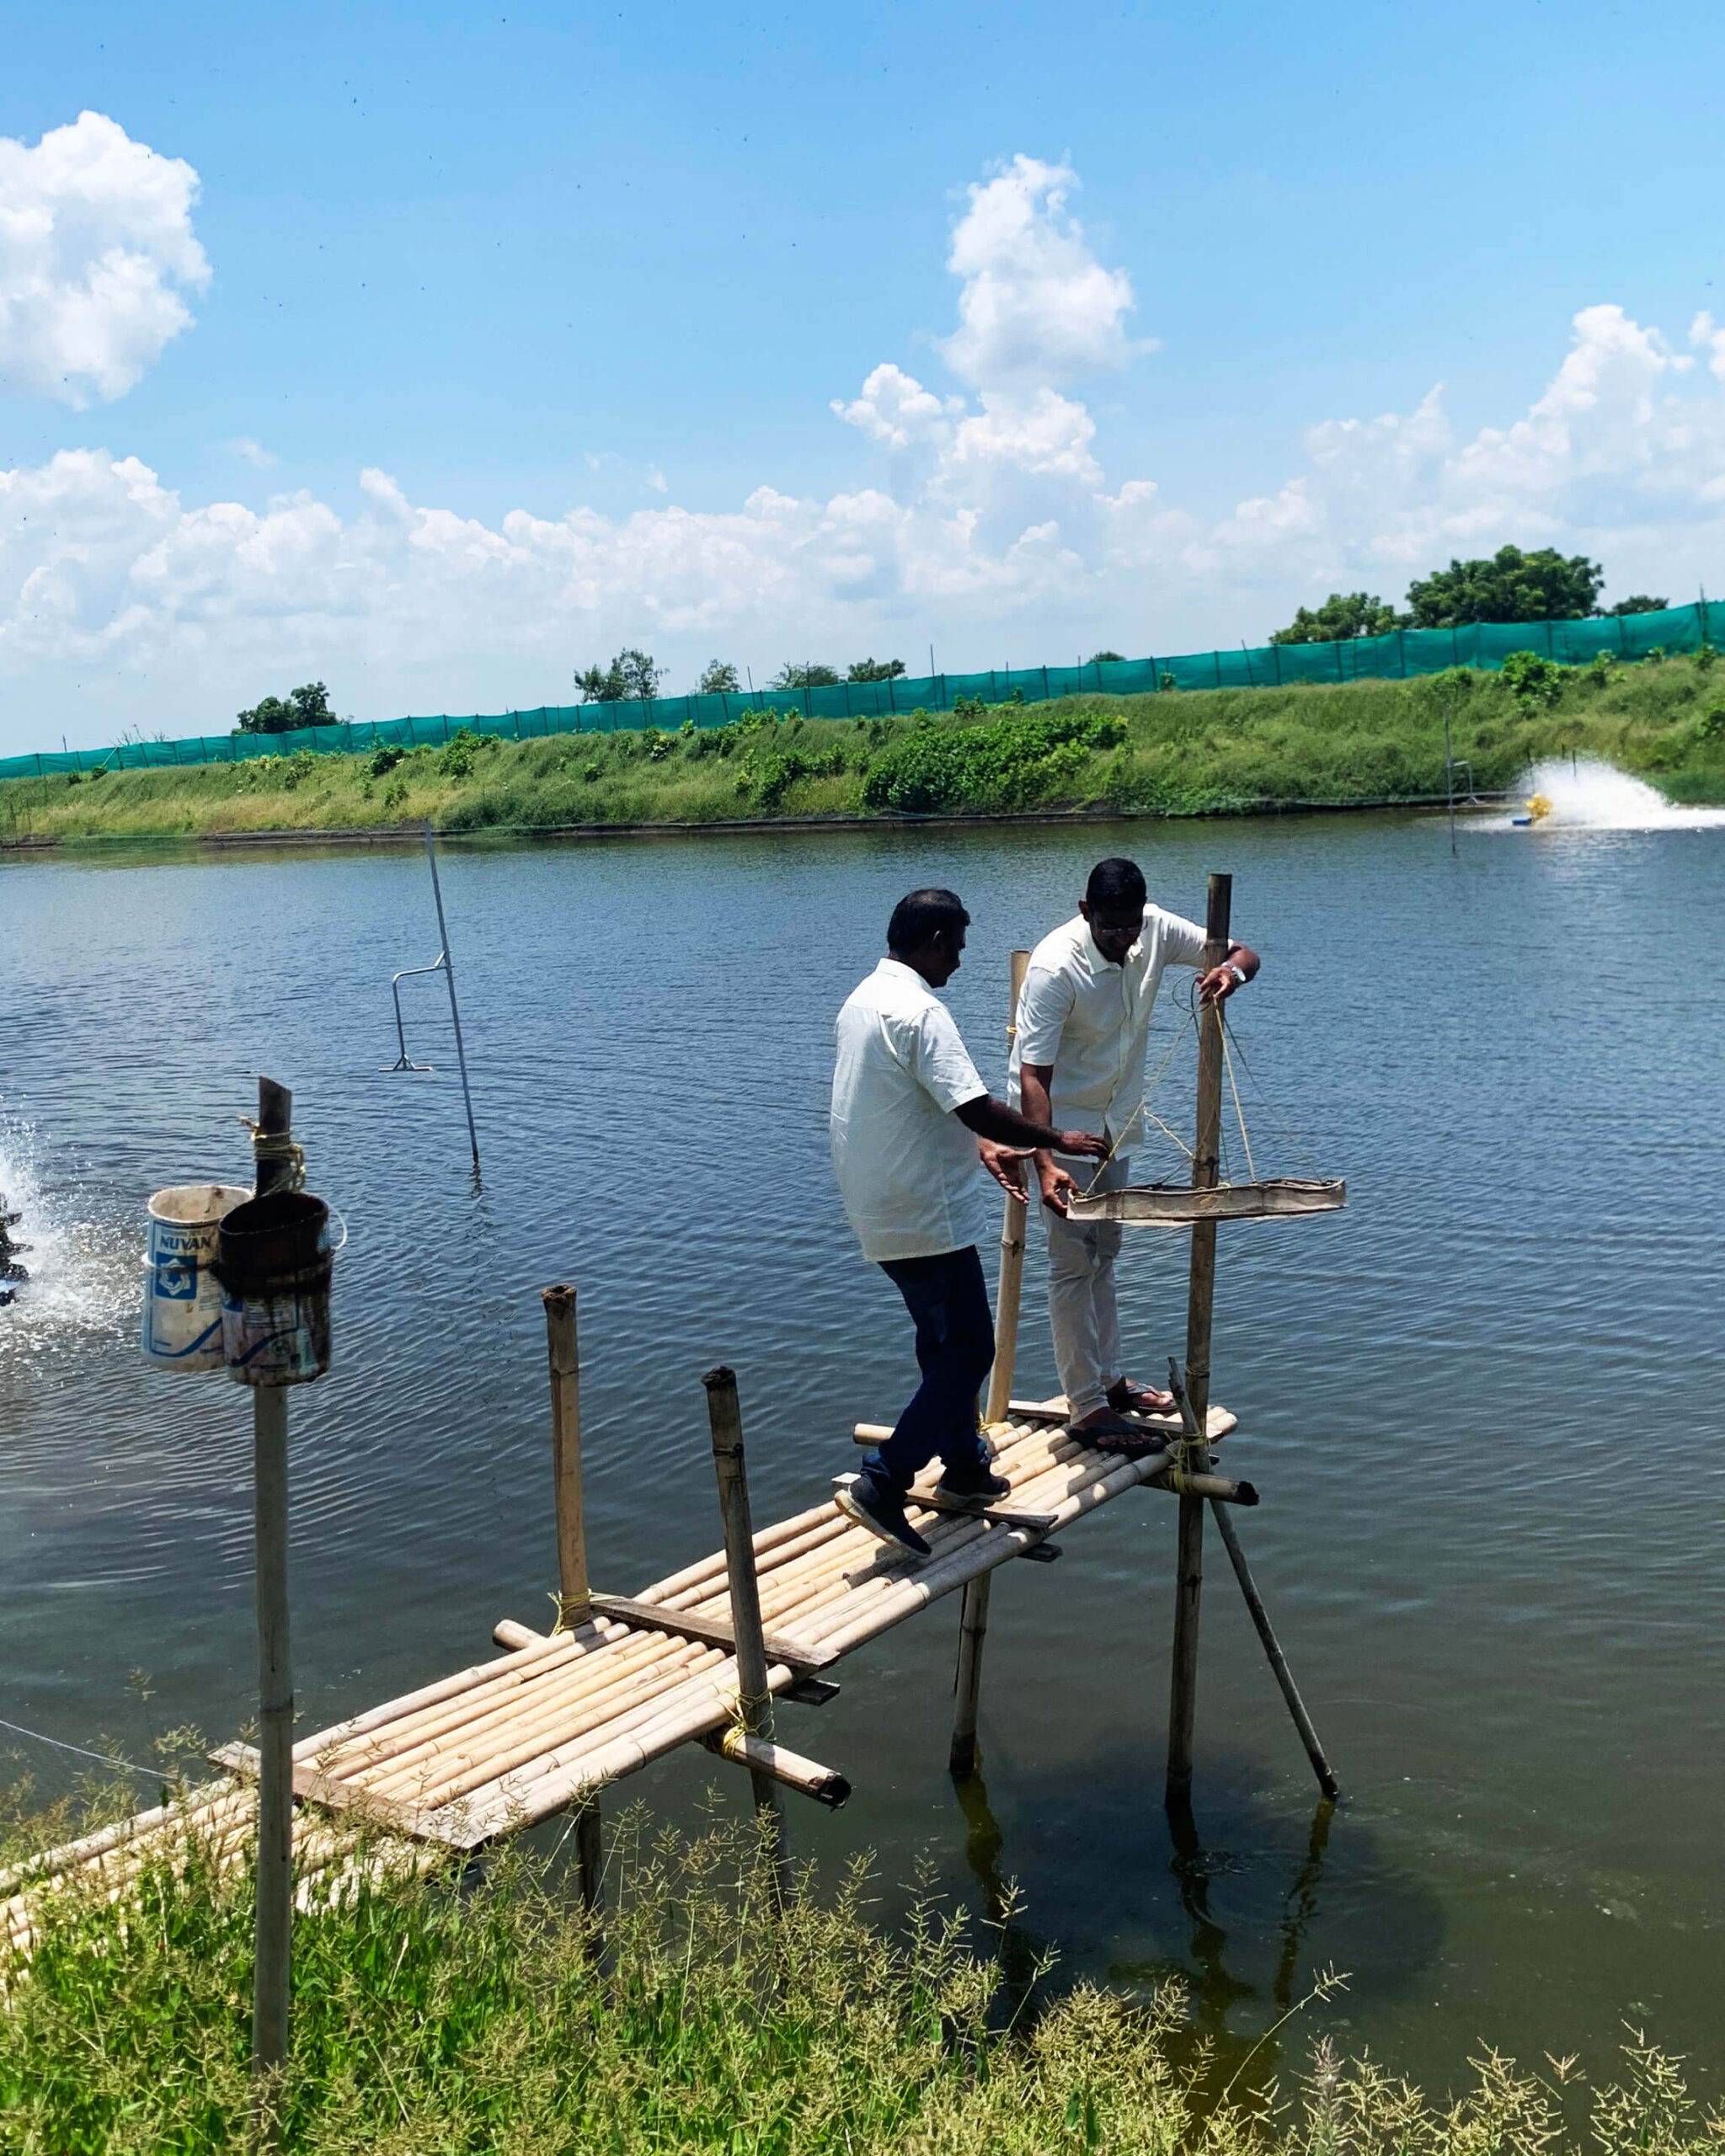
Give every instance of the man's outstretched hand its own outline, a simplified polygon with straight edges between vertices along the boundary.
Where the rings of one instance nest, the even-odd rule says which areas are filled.
[[[1028,1203],[1023,1162],[1030,1156],[1028,1150],[1009,1147],[980,1136],[976,1140],[979,1156],[985,1169],[1020,1205]]]

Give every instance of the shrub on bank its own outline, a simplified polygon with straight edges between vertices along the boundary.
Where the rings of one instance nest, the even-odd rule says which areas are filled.
[[[905,814],[1010,809],[1031,805],[1053,791],[1069,790],[1094,751],[1115,748],[1127,739],[1128,723],[1116,713],[1003,706],[971,724],[943,723],[919,712],[911,731],[889,745],[871,764],[862,793],[867,807]]]

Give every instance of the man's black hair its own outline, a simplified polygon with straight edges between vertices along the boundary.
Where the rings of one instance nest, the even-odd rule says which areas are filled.
[[[888,946],[890,952],[915,952],[923,949],[937,934],[953,934],[969,926],[970,917],[956,894],[942,888],[925,888],[912,892],[900,900],[891,915],[888,930]]]
[[[1142,872],[1134,862],[1122,857],[1109,857],[1097,864],[1090,873],[1085,892],[1087,904],[1108,910],[1125,910],[1147,904],[1147,889]]]

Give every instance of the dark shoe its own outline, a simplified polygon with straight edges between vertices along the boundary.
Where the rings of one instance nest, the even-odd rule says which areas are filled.
[[[1068,1425],[1069,1433],[1088,1449],[1119,1457],[1143,1459],[1167,1450],[1169,1438],[1144,1426],[1115,1416],[1090,1422]]]
[[[901,1494],[867,1475],[860,1475],[836,1493],[836,1502],[842,1513],[882,1540],[921,1557],[931,1555],[931,1546],[907,1521]]]
[[[937,1495],[959,1501],[980,1502],[1001,1500],[1010,1494],[1011,1486],[1009,1480],[994,1474],[987,1460],[980,1460],[955,1465],[947,1465],[936,1487]]]

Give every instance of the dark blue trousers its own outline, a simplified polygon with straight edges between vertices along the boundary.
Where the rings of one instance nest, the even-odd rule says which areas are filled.
[[[978,1432],[977,1394],[992,1364],[995,1349],[993,1325],[979,1253],[975,1245],[939,1256],[882,1262],[882,1268],[898,1287],[916,1326],[916,1351],[923,1380],[888,1440],[865,1458],[863,1470],[903,1491],[937,1454],[948,1466],[969,1465],[987,1456]]]

